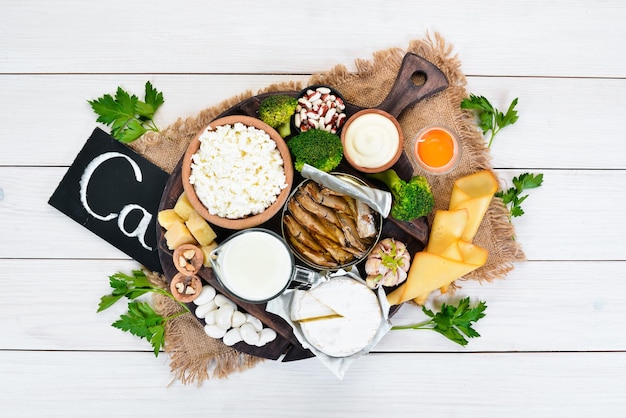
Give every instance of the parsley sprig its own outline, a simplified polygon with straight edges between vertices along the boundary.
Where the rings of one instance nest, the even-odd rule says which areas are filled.
[[[478,125],[484,135],[491,131],[490,139],[488,145],[490,147],[495,137],[500,130],[506,126],[514,124],[518,119],[518,115],[515,107],[518,102],[518,98],[514,99],[505,113],[498,110],[483,96],[471,94],[469,98],[465,98],[461,103],[461,108],[466,109],[473,110],[478,119]]]
[[[543,179],[543,174],[524,173],[512,179],[513,186],[505,191],[500,191],[496,192],[495,196],[500,197],[504,204],[508,206],[511,216],[516,217],[522,216],[525,212],[521,207],[521,203],[528,197],[528,194],[521,196],[521,195],[524,190],[536,188],[542,185]]]
[[[106,94],[95,100],[88,101],[94,111],[98,116],[97,121],[111,127],[111,135],[121,142],[126,143],[132,142],[148,131],[159,131],[153,119],[154,115],[157,110],[164,102],[163,94],[155,89],[149,81],[145,85],[145,95],[143,101],[119,87],[118,88],[114,97],[109,94]]]
[[[426,307],[422,307],[423,313],[429,317],[429,320],[413,325],[393,326],[392,330],[416,329],[419,330],[432,330],[441,334],[452,341],[463,346],[468,345],[468,340],[464,337],[473,338],[481,336],[477,331],[472,328],[472,324],[485,316],[484,312],[487,307],[485,302],[481,301],[474,307],[470,307],[470,298],[468,297],[459,301],[457,306],[442,304],[441,311],[436,313]]]
[[[186,313],[190,312],[186,304],[176,301],[185,309],[165,318],[155,312],[149,303],[137,301],[135,299],[149,292],[160,294],[174,299],[172,295],[162,288],[152,285],[142,270],[133,270],[132,276],[119,272],[109,277],[110,286],[113,290],[111,294],[101,297],[97,312],[107,309],[124,297],[130,300],[127,313],[121,315],[119,320],[115,321],[112,326],[149,341],[153,347],[155,356],[158,357],[159,351],[164,347],[165,325],[169,320]]]

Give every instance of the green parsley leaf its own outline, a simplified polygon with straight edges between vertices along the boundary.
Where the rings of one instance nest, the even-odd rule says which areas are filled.
[[[415,325],[397,326],[393,326],[391,330],[412,329],[428,329],[439,333],[457,344],[464,346],[468,344],[467,338],[473,338],[481,336],[471,325],[486,315],[484,312],[487,307],[485,302],[481,301],[474,307],[470,307],[470,298],[468,297],[459,301],[457,306],[442,304],[440,312],[436,313],[426,307],[422,307],[422,312],[431,319]]]
[[[484,136],[491,132],[490,140],[487,147],[490,147],[494,138],[499,131],[506,126],[514,124],[519,118],[515,107],[518,102],[518,98],[514,99],[509,106],[506,113],[503,113],[497,109],[483,96],[470,94],[470,97],[462,100],[461,104],[461,108],[471,110],[476,114],[478,120],[477,122],[478,126],[482,131]]]
[[[138,101],[135,107],[137,112],[141,118],[145,118],[147,120],[151,119],[158,108],[164,103],[163,94],[155,89],[149,81],[145,84],[145,102]]]
[[[147,340],[152,344],[156,357],[164,343],[164,318],[155,312],[147,302],[141,302],[133,301],[128,304],[128,313],[121,315],[119,320],[115,321],[111,326],[129,332],[134,335]]]
[[[190,312],[189,308],[183,303],[176,301],[183,309],[177,313],[165,318],[155,312],[149,303],[133,300],[149,292],[156,293],[169,297],[175,300],[169,292],[159,287],[154,286],[142,270],[134,270],[131,276],[120,272],[109,277],[109,282],[112,289],[112,293],[101,298],[97,312],[107,309],[124,297],[132,301],[128,305],[128,312],[121,315],[119,319],[112,324],[112,326],[147,340],[152,344],[156,357],[164,344],[165,323],[170,320],[180,315]]]
[[[500,191],[496,192],[495,196],[501,198],[503,202],[509,209],[512,218],[522,216],[525,212],[521,207],[521,203],[528,198],[527,194],[522,196],[521,194],[524,190],[536,188],[541,186],[543,182],[543,174],[524,173],[512,179],[513,187],[511,187],[505,191]]]
[[[144,101],[140,101],[138,97],[127,92],[120,87],[118,87],[114,98],[111,94],[106,94],[95,100],[88,101],[94,111],[98,116],[96,121],[111,127],[111,135],[118,140],[125,143],[132,142],[148,131],[159,131],[153,120],[153,117],[158,108],[164,103],[163,94],[155,89],[149,81],[145,84],[145,96]]]

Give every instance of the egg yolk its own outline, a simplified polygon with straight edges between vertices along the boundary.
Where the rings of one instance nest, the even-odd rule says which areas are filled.
[[[447,164],[452,159],[454,151],[454,141],[446,131],[435,129],[428,132],[419,140],[417,148],[418,154],[421,160],[427,165],[431,167],[441,167]]]

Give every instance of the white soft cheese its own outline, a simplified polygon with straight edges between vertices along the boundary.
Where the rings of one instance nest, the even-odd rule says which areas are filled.
[[[292,321],[300,322],[318,320],[324,318],[340,316],[336,312],[313,296],[310,291],[296,290],[293,296],[290,315]]]
[[[350,278],[334,278],[310,290],[310,295],[320,302],[319,311],[310,312],[310,306],[307,313],[312,319],[300,322],[300,327],[305,338],[314,348],[332,357],[343,357],[353,355],[371,344],[381,324],[382,318],[381,308],[375,293],[365,285]],[[326,311],[336,312],[336,316],[327,316],[321,315]],[[297,306],[292,308],[297,311]]]
[[[283,160],[275,143],[267,133],[256,128],[239,123],[232,125],[222,125],[213,130],[209,128],[200,136],[200,148],[192,157],[190,181],[194,188],[199,199],[211,214],[230,219],[236,219],[255,214],[261,213],[275,201],[282,190],[287,186]]]

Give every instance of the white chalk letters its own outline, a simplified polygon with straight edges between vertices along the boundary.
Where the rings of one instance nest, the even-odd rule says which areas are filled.
[[[141,169],[133,159],[126,155],[118,152],[107,152],[93,159],[86,167],[81,177],[80,184],[80,199],[84,208],[90,215],[99,220],[104,221],[109,221],[118,218],[117,224],[121,232],[128,237],[136,237],[144,248],[149,251],[153,249],[145,243],[145,235],[153,215],[140,205],[134,204],[126,204],[119,213],[110,213],[106,215],[101,215],[95,212],[90,206],[88,202],[87,190],[89,182],[94,173],[99,166],[106,161],[115,158],[122,158],[126,159],[133,169],[136,181],[141,183],[143,179]],[[131,231],[127,231],[125,225],[126,218],[131,212],[137,210],[142,213],[142,217],[135,229]]]

